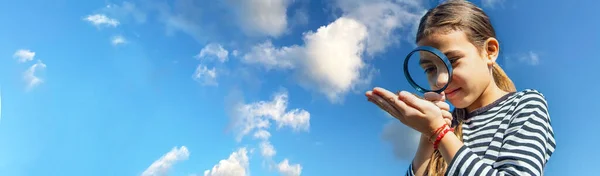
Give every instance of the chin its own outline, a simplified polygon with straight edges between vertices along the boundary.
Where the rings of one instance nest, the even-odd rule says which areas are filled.
[[[463,109],[461,108],[465,108],[469,105],[468,104],[466,101],[460,100],[450,100],[450,103],[456,108]]]
[[[472,102],[468,100],[467,97],[456,97],[452,99],[447,100],[456,108],[460,108],[460,109],[468,107],[471,103]]]

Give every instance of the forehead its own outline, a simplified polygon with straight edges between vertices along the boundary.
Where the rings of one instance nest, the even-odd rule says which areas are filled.
[[[463,51],[471,49],[471,47],[475,47],[469,41],[465,32],[457,30],[452,30],[452,31],[441,33],[435,33],[421,39],[417,44],[419,46],[429,46],[434,47],[443,52],[451,50],[461,50]]]

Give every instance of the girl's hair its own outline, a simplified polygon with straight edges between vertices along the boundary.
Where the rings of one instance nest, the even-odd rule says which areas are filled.
[[[488,38],[496,38],[496,34],[488,16],[484,13],[482,9],[471,3],[465,0],[449,0],[430,10],[421,18],[416,38],[417,43],[422,39],[433,34],[441,34],[455,30],[459,30],[465,32],[470,42],[472,43],[481,51],[485,48],[484,44]],[[516,91],[514,84],[499,65],[494,64],[492,70],[493,79],[498,87],[503,90],[508,92],[512,92]],[[437,149],[432,155],[424,175],[444,175],[447,165]],[[463,109],[455,108],[453,115],[455,115],[453,125],[455,128],[455,133],[462,142],[462,120],[467,112]]]

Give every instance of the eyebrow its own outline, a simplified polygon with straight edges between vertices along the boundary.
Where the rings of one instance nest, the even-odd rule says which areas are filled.
[[[449,57],[449,55],[459,55],[461,52],[458,50],[449,50],[451,51],[447,51],[443,53],[446,57]],[[428,63],[432,63],[431,62],[430,60],[420,60],[419,63],[420,65]]]
[[[461,52],[458,50],[449,50],[451,51],[447,51],[443,53],[447,57],[450,55],[459,55]]]

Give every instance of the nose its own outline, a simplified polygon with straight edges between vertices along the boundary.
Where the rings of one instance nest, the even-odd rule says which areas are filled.
[[[435,77],[435,81],[436,89],[438,89],[444,87],[448,82],[449,81],[448,78],[449,77],[447,72],[440,72],[442,73],[438,73],[436,79]]]

